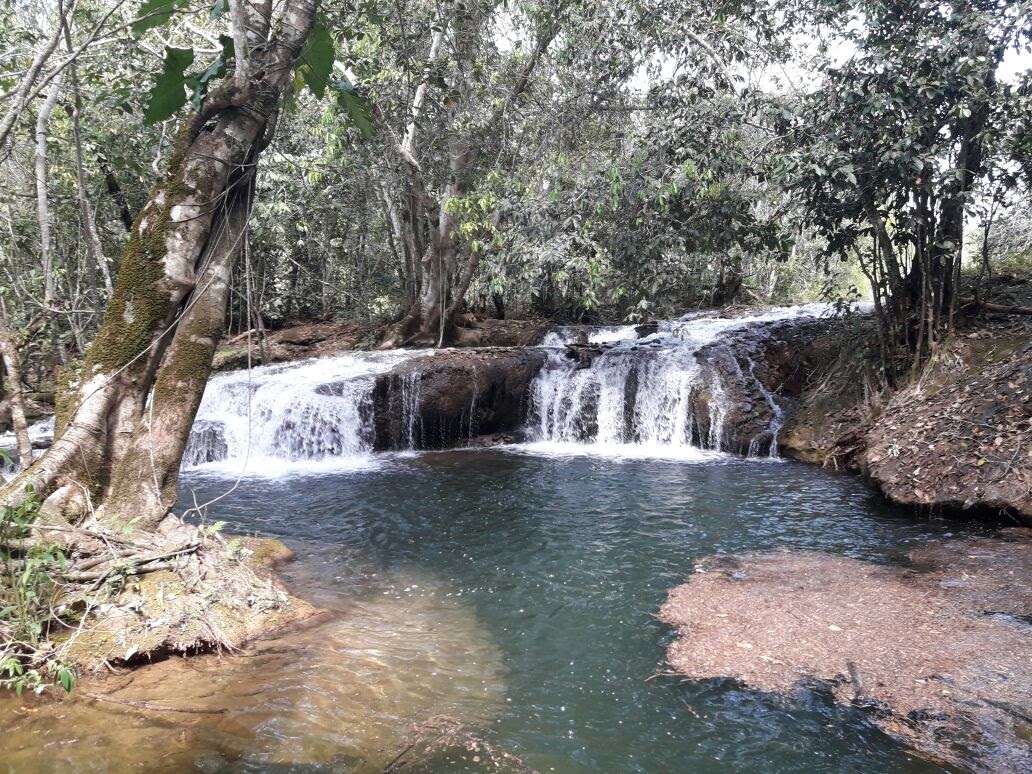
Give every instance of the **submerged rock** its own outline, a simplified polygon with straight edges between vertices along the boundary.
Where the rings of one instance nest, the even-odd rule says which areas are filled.
[[[909,567],[888,566],[839,556],[786,550],[713,557],[699,562],[689,582],[672,590],[658,617],[680,634],[668,648],[668,661],[677,673],[693,679],[731,678],[760,691],[787,693],[818,686],[829,690],[837,702],[868,709],[875,724],[935,759],[966,766],[1016,771],[1032,766],[1028,736],[1032,726],[1032,665],[1028,657],[1032,643],[1032,548],[1027,531],[1012,531],[1008,539],[970,539],[934,543],[912,553]]]

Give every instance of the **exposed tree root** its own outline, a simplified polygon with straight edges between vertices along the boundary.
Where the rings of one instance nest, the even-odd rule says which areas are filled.
[[[50,569],[49,606],[39,613],[41,635],[36,643],[17,638],[11,621],[0,622],[0,658],[14,656],[33,669],[48,663],[65,665],[87,674],[119,664],[133,664],[175,653],[235,650],[251,639],[312,617],[317,611],[308,604],[291,597],[268,569],[273,560],[291,555],[277,540],[226,539],[212,528],[197,527],[168,516],[160,531],[126,535],[93,518],[82,526],[35,524],[31,537],[5,540],[1,548],[7,557],[4,574],[19,571],[28,559],[49,548],[60,550],[61,560]]]

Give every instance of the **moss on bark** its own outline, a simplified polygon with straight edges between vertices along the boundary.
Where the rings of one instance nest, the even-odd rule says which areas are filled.
[[[138,215],[123,253],[113,292],[96,339],[87,352],[85,360],[85,374],[116,372],[152,345],[154,335],[166,322],[171,288],[165,287],[166,272],[164,263],[167,249],[167,239],[172,211],[186,187],[183,180],[184,164],[192,141],[191,122],[187,121],[177,138],[164,180],[154,186],[148,198],[149,204]]]

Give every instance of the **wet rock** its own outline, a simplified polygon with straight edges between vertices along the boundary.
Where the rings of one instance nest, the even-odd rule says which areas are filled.
[[[578,370],[590,367],[598,355],[607,348],[603,346],[584,343],[575,343],[566,345],[565,356],[569,359],[576,363],[575,370]]]
[[[405,362],[390,372],[377,377],[374,392],[374,448],[378,450],[413,448],[420,449],[437,449],[466,444],[478,436],[512,433],[523,425],[527,412],[527,399],[531,382],[544,363],[546,354],[541,350],[530,348],[499,348],[476,351],[445,350],[428,357]]]
[[[653,322],[644,323],[635,327],[635,331],[638,337],[641,338],[657,333],[659,329],[659,325],[658,321],[651,321]]]
[[[830,329],[840,325],[842,321],[810,318],[797,318],[752,326],[727,333],[715,342],[700,349],[696,357],[700,364],[718,374],[723,393],[717,396],[711,391],[700,392],[695,398],[695,418],[700,442],[710,439],[715,431],[714,420],[719,418],[723,449],[742,454],[767,454],[775,440],[773,430],[780,436],[780,428],[796,407],[798,397],[810,374],[809,349]]]
[[[453,346],[462,348],[475,347],[516,347],[537,345],[553,326],[545,321],[535,320],[519,320],[477,319],[463,319],[463,324],[456,328],[452,341]]]

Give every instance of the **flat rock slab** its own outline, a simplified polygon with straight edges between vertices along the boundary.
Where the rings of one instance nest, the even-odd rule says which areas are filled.
[[[978,538],[930,544],[912,553],[910,567],[891,566],[826,554],[784,550],[710,557],[698,563],[692,579],[671,591],[658,616],[681,635],[668,647],[668,662],[677,673],[693,679],[731,678],[757,690],[787,694],[810,688],[829,689],[837,702],[869,708],[875,724],[932,758],[957,765],[1012,771],[1032,771],[1032,567],[1032,547],[1027,530],[1008,530],[1007,539]]]

